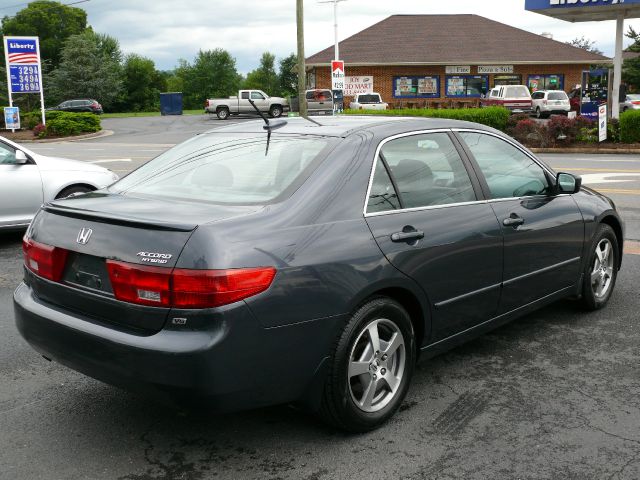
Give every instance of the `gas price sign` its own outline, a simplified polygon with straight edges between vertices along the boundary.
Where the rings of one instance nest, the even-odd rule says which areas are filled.
[[[39,93],[41,89],[40,70],[39,65],[10,65],[10,75],[11,89],[12,93]]]

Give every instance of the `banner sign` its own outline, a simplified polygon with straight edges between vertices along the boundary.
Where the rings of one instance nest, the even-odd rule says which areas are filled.
[[[344,70],[344,61],[336,60],[331,61],[332,83],[332,90],[344,90],[345,71]]]
[[[41,67],[38,37],[16,37],[4,36],[4,42],[5,54],[11,93],[40,93],[42,88],[41,81]]]
[[[20,122],[19,107],[5,107],[4,110],[5,128],[13,130],[20,129]]]
[[[471,72],[471,66],[446,66],[445,69],[446,70],[446,74],[451,74],[455,75],[462,74],[470,74]]]
[[[511,74],[515,71],[513,65],[504,65],[500,66],[478,66],[478,74]]]
[[[349,76],[351,77],[346,77],[344,87],[344,96],[354,96],[358,94],[364,94],[373,92],[373,76]]]
[[[598,113],[599,133],[599,141],[602,142],[607,140],[607,106],[603,105],[599,107]]]

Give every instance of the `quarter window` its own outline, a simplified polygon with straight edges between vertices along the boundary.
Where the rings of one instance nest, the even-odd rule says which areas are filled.
[[[460,134],[472,153],[487,183],[493,199],[539,195],[547,194],[549,190],[549,182],[543,168],[523,152],[505,141],[490,135],[471,132],[461,132]]]
[[[477,199],[470,179],[462,160],[448,135],[444,133],[434,133],[404,137],[387,142],[381,149],[381,158],[378,163],[374,177],[369,204],[381,209],[372,211],[392,210],[396,208],[415,208],[473,201]],[[397,207],[391,208],[388,200],[395,201],[393,185],[389,176],[389,170],[398,190],[399,200]],[[386,162],[387,171],[379,166],[382,162]],[[382,195],[387,206],[382,205]]]

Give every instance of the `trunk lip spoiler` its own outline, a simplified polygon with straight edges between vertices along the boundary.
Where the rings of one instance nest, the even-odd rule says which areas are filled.
[[[84,219],[94,221],[101,223],[107,223],[128,226],[132,226],[138,228],[148,228],[157,230],[186,232],[190,232],[198,228],[197,224],[170,222],[165,222],[154,220],[135,217],[129,217],[121,215],[115,215],[104,212],[100,212],[75,208],[65,207],[48,203],[42,206],[42,210],[67,217]]]

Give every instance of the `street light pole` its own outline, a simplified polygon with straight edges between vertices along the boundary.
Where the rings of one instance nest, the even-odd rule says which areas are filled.
[[[340,60],[339,53],[338,31],[337,8],[337,4],[347,0],[325,0],[323,1],[319,1],[319,3],[333,3],[334,9],[334,37],[335,42],[334,53],[334,60]]]

